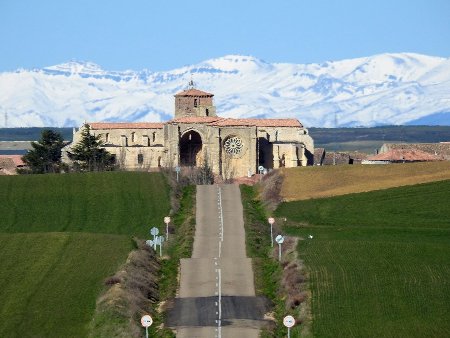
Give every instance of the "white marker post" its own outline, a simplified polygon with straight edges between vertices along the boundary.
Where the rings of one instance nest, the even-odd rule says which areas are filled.
[[[284,326],[288,328],[288,338],[290,338],[290,328],[294,326],[295,324],[295,320],[293,316],[289,315],[285,317],[284,316],[283,322]]]
[[[279,261],[281,261],[281,245],[284,241],[284,237],[282,235],[278,235],[275,239],[276,243],[277,242],[279,246]]]
[[[261,182],[262,175],[265,168],[263,166],[259,166],[258,169],[260,176],[260,180]]]
[[[164,222],[166,225],[166,238],[168,241],[169,235],[169,224],[171,220],[171,218],[167,216],[168,217],[164,217]]]
[[[159,229],[155,227],[152,227],[150,231],[151,235],[153,235],[154,250],[156,251],[157,240],[157,236],[159,233]]]
[[[148,338],[148,327],[150,327],[152,325],[153,321],[151,316],[149,315],[143,315],[141,319],[141,324],[144,328],[145,326],[146,334],[146,338]]]
[[[271,217],[267,219],[269,220],[268,221],[270,225],[270,231],[271,243],[271,247],[273,247],[273,224],[275,223],[275,219]]]
[[[160,247],[160,257],[162,257],[162,245],[164,241],[164,236],[158,236],[157,239],[158,243],[157,243]]]
[[[182,169],[178,166],[175,167],[176,174],[177,182],[179,181],[179,173],[181,170]]]

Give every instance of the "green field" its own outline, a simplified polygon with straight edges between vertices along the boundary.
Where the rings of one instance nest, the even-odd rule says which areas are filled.
[[[0,176],[0,232],[16,233],[21,232],[58,232],[62,231],[104,233],[147,236],[151,226],[163,224],[163,219],[170,210],[167,184],[160,174],[121,172],[106,172],[102,173],[68,174],[64,175],[42,175]]]
[[[131,242],[126,236],[76,233],[28,233],[26,234],[0,234],[0,337],[82,337],[87,335],[87,326],[94,312],[96,299],[102,287],[102,281],[116,270],[132,249]]]
[[[450,180],[432,183],[321,199],[283,203],[276,211],[277,215],[288,219],[285,229],[289,234],[304,237],[298,246],[300,258],[304,260],[309,272],[312,296],[313,332],[315,337],[450,337],[450,219]]]
[[[130,236],[147,237],[150,226],[158,225],[169,212],[168,185],[161,174],[110,172],[101,173],[54,175],[0,176],[0,337],[86,337],[95,308],[96,299],[103,288],[103,281],[118,269],[133,248]]]

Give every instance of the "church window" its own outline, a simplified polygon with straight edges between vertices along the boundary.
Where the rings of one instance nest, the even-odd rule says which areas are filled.
[[[243,144],[242,140],[238,137],[236,136],[232,136],[225,140],[224,144],[224,148],[226,152],[230,155],[238,155],[242,152],[243,148]]]
[[[156,138],[156,132],[153,132],[152,137],[152,142],[155,142]]]
[[[194,107],[198,107],[198,100],[196,99],[194,99]]]
[[[108,143],[109,141],[109,133],[106,133],[105,136],[105,142]]]
[[[206,112],[206,116],[209,116],[209,109],[207,107]]]
[[[131,142],[133,142],[134,144],[135,140],[135,132],[132,132],[131,135]]]
[[[137,157],[138,161],[138,164],[143,164],[144,160],[144,158],[143,154],[138,154],[138,159]]]

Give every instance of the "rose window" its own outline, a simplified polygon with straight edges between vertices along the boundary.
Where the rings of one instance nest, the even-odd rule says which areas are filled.
[[[238,137],[234,136],[229,138],[224,142],[224,148],[227,153],[231,155],[238,155],[242,152],[243,146],[242,140]]]

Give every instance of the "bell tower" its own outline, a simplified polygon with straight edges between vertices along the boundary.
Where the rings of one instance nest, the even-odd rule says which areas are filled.
[[[189,83],[188,89],[176,94],[175,97],[175,118],[193,116],[201,117],[210,116],[216,116],[216,109],[213,102],[213,94],[202,91],[195,88],[192,79]]]

